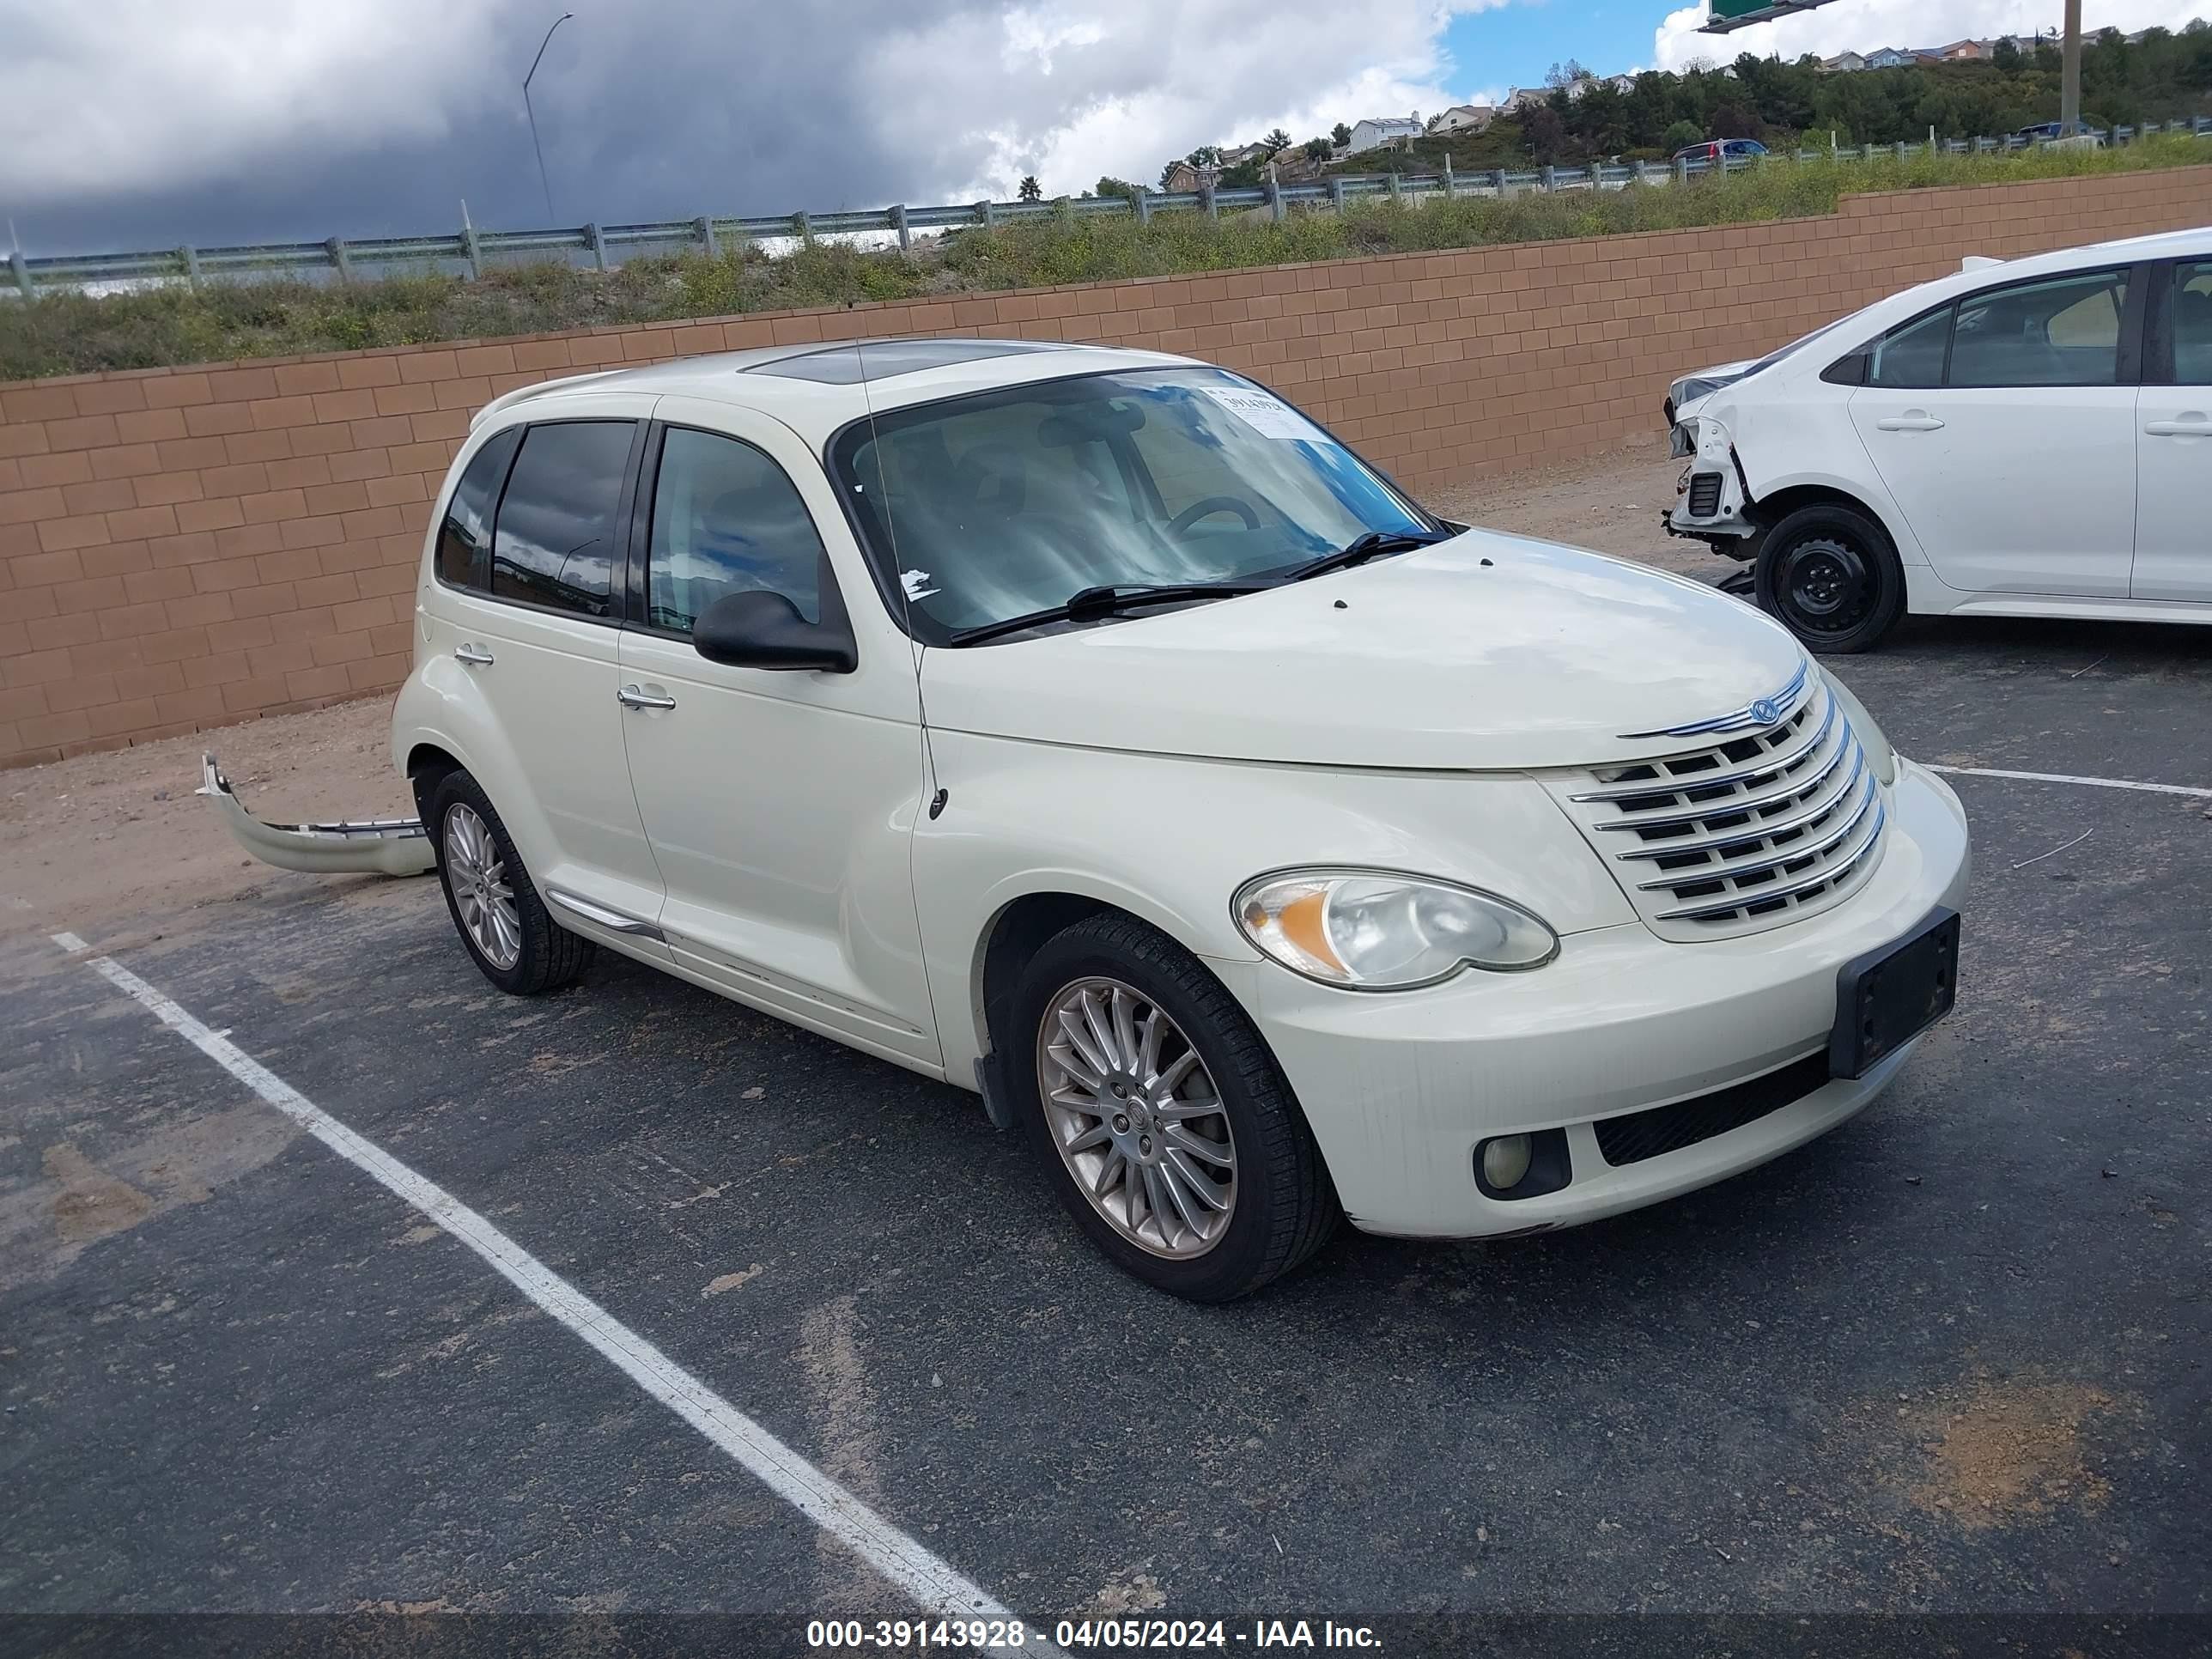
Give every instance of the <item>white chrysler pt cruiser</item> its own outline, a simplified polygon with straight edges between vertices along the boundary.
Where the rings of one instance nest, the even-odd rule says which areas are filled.
[[[1775,623],[1700,585],[1588,553],[1442,522],[1286,403],[1216,367],[1137,351],[964,339],[792,347],[571,379],[507,394],[479,415],[437,501],[420,577],[415,660],[392,725],[461,940],[495,985],[526,995],[574,981],[599,945],[981,1097],[994,1121],[1026,1133],[1075,1218],[1112,1259],[1159,1288],[1209,1301],[1250,1291],[1312,1253],[1340,1213],[1376,1233],[1454,1238],[1538,1232],[1647,1204],[1759,1164],[1840,1123],[1880,1092],[1952,999],[1968,830],[1950,790],[1893,752],[1863,709]]]

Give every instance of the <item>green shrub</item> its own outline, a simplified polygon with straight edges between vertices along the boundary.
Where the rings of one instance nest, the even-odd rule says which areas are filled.
[[[434,273],[404,274],[342,286],[278,276],[178,283],[96,297],[52,291],[28,305],[0,299],[0,380],[550,331],[594,325],[644,322],[1314,261],[1338,258],[1808,216],[1832,212],[1844,192],[2105,173],[2204,163],[2212,145],[2176,135],[2114,150],[2039,149],[2023,154],[1783,161],[1676,185],[1395,204],[1379,197],[1350,204],[1345,212],[1296,210],[1278,223],[1261,212],[1224,214],[1218,223],[1196,212],[1157,213],[1148,227],[1131,216],[1095,217],[1069,213],[953,232],[905,254],[816,240],[774,259],[750,245],[634,259],[605,274],[551,261],[492,269],[478,282]]]

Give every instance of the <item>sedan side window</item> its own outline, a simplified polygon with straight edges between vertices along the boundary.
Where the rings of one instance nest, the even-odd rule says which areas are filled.
[[[737,439],[672,427],[665,434],[654,492],[647,587],[647,622],[652,627],[689,635],[701,615],[717,599],[743,590],[782,594],[810,624],[821,622],[826,555],[811,515],[783,468],[763,452]]]
[[[520,429],[509,428],[490,438],[471,460],[450,500],[437,544],[436,571],[441,580],[453,586],[484,590],[489,584],[489,553],[494,511],[516,446]]]
[[[2127,272],[2119,270],[2089,273],[1999,289],[1966,297],[1959,302],[1948,384],[1955,386],[2110,386],[2117,383],[2121,313],[2126,292]]]
[[[491,562],[490,591],[495,597],[601,619],[611,616],[612,567],[619,544],[617,518],[635,422],[580,421],[549,423],[529,428],[498,510]]]
[[[1919,388],[1940,386],[1943,382],[1944,362],[1950,336],[1953,308],[1946,307],[1889,333],[1875,344],[1867,374],[1867,385],[1881,387]]]
[[[2179,385],[2212,386],[2212,260],[2179,264],[2175,270],[2171,313],[2173,340],[2174,378]]]

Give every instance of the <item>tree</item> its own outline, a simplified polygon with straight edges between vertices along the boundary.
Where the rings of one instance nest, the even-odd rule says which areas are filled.
[[[1340,121],[1333,127],[1330,136],[1334,147],[1342,148],[1349,143],[1352,135],[1352,129],[1346,124]]]
[[[1093,193],[1099,198],[1117,197],[1134,202],[1141,192],[1137,185],[1130,182],[1108,175],[1103,175],[1097,181]]]
[[[1665,129],[1661,146],[1670,154],[1701,142],[1704,137],[1703,129],[1694,122],[1687,120],[1675,120]]]
[[[1303,148],[1303,154],[1309,161],[1319,162],[1327,161],[1332,151],[1332,144],[1328,137],[1317,137],[1308,141]]]
[[[1269,131],[1262,141],[1263,146],[1271,156],[1291,147],[1293,142],[1288,131],[1279,126]]]
[[[2009,37],[1999,39],[1994,49],[1991,60],[1999,72],[2008,76],[2015,75],[2021,70],[2024,61],[2022,54]]]
[[[1532,158],[1541,166],[1558,163],[1568,145],[1569,137],[1564,118],[1549,105],[1540,105],[1526,110],[1521,118],[1523,141]]]
[[[1024,202],[1034,202],[1042,200],[1042,193],[1041,185],[1035,175],[1025,175],[1021,181],[1017,192],[1018,199]]]
[[[1218,167],[1221,160],[1221,150],[1217,145],[1201,145],[1191,151],[1185,159],[1191,167],[1201,169]]]
[[[1556,62],[1552,64],[1546,76],[1545,84],[1550,88],[1564,88],[1580,81],[1595,78],[1593,73],[1571,57],[1564,64]]]

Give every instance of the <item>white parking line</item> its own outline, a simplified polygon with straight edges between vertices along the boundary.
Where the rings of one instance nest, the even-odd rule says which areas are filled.
[[[2212,787],[2201,787],[2071,775],[2056,775],[2008,769],[1952,766],[1923,762],[1924,769],[1939,774],[1991,777],[2008,780],[2078,785],[2202,799],[2212,799]]]
[[[533,1303],[577,1335],[636,1383],[934,1616],[959,1620],[1011,1621],[1011,1611],[894,1525],[574,1287],[546,1267],[488,1220],[334,1118],[147,981],[102,955],[86,964],[198,1048],[264,1101],[477,1253]],[[1039,1640],[1038,1626],[1025,1626],[1024,1655],[1058,1655],[1060,1650]],[[60,932],[52,940],[71,954],[90,949],[79,936]]]

